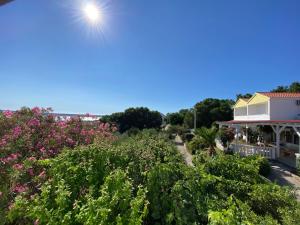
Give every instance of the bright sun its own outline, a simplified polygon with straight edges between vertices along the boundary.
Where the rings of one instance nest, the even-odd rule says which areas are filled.
[[[90,23],[95,24],[99,23],[101,19],[101,15],[100,8],[94,3],[87,3],[83,8],[83,12],[85,16],[88,20]]]

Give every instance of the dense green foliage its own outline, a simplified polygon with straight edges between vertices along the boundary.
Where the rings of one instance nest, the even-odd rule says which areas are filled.
[[[116,139],[113,133],[115,129],[108,124],[101,123],[99,120],[92,123],[86,123],[78,117],[62,121],[56,120],[54,116],[50,113],[50,109],[43,109],[35,107],[34,109],[23,108],[14,112],[10,111],[6,111],[0,112],[0,218],[4,217],[9,206],[17,195],[21,194],[29,196],[37,192],[42,182],[43,184],[43,179],[37,179],[37,176],[41,178],[45,176],[45,168],[40,165],[36,165],[36,160],[43,159],[52,158],[59,154],[63,148],[67,147],[70,149],[80,145],[88,145],[92,143],[96,140],[102,139],[107,141]]]
[[[183,115],[178,112],[174,112],[176,113],[168,113],[166,116],[166,120],[168,124],[175,125],[179,125],[183,124],[184,119],[184,115]]]
[[[233,117],[232,105],[235,103],[231,100],[221,99],[217,99],[209,98],[197,103],[193,109],[185,110],[181,110],[177,113],[174,113],[167,115],[167,122],[174,125],[179,125],[184,126],[188,128],[194,128],[194,110],[196,110],[197,123],[197,127],[203,127],[201,126],[210,127],[216,121],[224,121],[231,120]]]
[[[187,113],[189,113],[189,110],[187,109],[183,109],[178,112],[172,113],[168,113],[166,116],[166,121],[168,124],[175,125],[183,125],[184,123],[185,118]]]
[[[213,155],[216,153],[216,143],[215,141],[218,136],[220,132],[214,127],[210,128],[202,127],[197,129],[196,129],[194,133],[195,133],[193,138],[189,141],[188,140],[187,146],[190,151],[194,154],[197,152],[203,151],[207,151],[208,155],[212,156]]]
[[[105,116],[101,118],[101,121],[106,122],[113,123],[117,125],[119,129],[120,132],[122,133],[132,128],[137,128],[141,130],[141,129],[158,128],[162,125],[162,115],[157,111],[150,111],[148,108],[144,107],[139,107],[135,108],[129,108],[127,109],[123,112],[114,113],[110,115]]]
[[[210,127],[216,121],[227,121],[232,119],[233,117],[232,105],[234,104],[234,101],[230,100],[218,99],[209,98],[199,102],[198,102],[195,106],[197,113],[197,127],[203,127],[201,126]]]
[[[146,173],[158,164],[171,162],[176,163],[182,163],[181,157],[174,147],[164,138],[153,135],[148,132],[141,134],[121,140],[115,143],[103,142],[96,143],[89,146],[77,147],[71,151],[67,149],[55,158],[53,159],[42,160],[37,162],[47,168],[48,181],[42,186],[39,194],[30,199],[18,197],[9,215],[10,222],[20,223],[26,221],[33,221],[37,220],[41,224],[59,224],[62,222],[65,224],[140,224],[143,219],[147,214],[147,209],[146,190],[143,186],[147,180]]]
[[[215,127],[209,128],[203,127],[198,129],[197,130],[196,128],[195,133],[199,140],[203,148],[208,150],[208,154],[211,156],[215,154],[216,152],[215,150],[216,146],[216,142],[215,142],[217,135],[218,131]]]
[[[279,86],[276,88],[271,91],[273,92],[289,92],[296,93],[298,92],[299,94],[300,90],[300,82],[294,82],[289,85],[287,86]]]
[[[239,98],[250,99],[252,96],[252,94],[248,93],[244,94],[237,94],[236,96],[236,100],[241,99]]]
[[[84,147],[78,147],[71,151],[66,149],[54,159],[44,160],[36,162],[48,168],[47,173],[49,179],[42,186],[39,193],[29,198],[19,196],[11,207],[8,218],[11,223],[24,224],[96,224],[183,224],[297,224],[300,213],[300,208],[291,191],[265,181],[260,174],[263,159],[259,157],[240,158],[239,156],[218,154],[213,157],[197,155],[194,160],[195,167],[187,167],[172,143],[163,134],[152,131],[145,131],[129,137],[123,138],[114,143],[110,143],[103,141]]]

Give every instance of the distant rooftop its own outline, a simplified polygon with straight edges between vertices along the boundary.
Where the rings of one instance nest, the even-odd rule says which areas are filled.
[[[256,92],[263,95],[264,95],[268,97],[283,98],[298,98],[300,97],[300,93],[283,92],[282,92]]]

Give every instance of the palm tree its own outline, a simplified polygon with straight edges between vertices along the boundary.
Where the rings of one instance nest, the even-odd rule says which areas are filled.
[[[196,130],[195,132],[196,134],[199,138],[201,143],[204,147],[208,149],[208,153],[211,157],[212,156],[216,153],[215,147],[216,149],[216,144],[215,140],[217,136],[218,131],[217,130],[217,129],[213,127],[211,128],[202,127],[202,128]]]

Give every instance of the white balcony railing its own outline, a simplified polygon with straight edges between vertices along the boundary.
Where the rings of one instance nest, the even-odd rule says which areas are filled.
[[[255,146],[242,144],[231,144],[230,147],[231,151],[232,149],[234,153],[237,153],[241,155],[241,156],[260,155],[266,158],[271,159],[275,159],[276,147],[259,146]]]
[[[268,103],[259,103],[261,104],[250,105],[243,107],[239,107],[234,109],[234,120],[244,120],[242,121],[251,120],[270,120],[270,114],[268,106]]]

